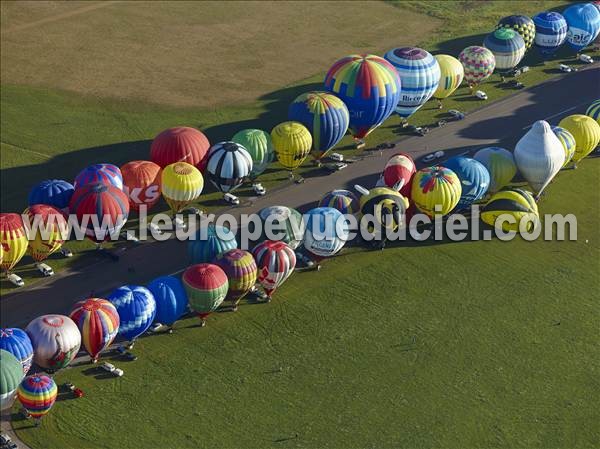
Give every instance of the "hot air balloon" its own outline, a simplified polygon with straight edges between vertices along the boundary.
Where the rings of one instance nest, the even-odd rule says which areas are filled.
[[[182,277],[182,281],[186,291],[191,309],[199,315],[203,327],[206,323],[206,317],[221,305],[227,295],[229,283],[227,276],[222,268],[214,264],[204,263],[189,266],[184,272]]]
[[[70,200],[74,192],[74,188],[73,185],[63,180],[45,180],[33,187],[29,194],[28,203],[30,206],[34,204],[46,204],[55,207],[65,214],[68,214]]]
[[[0,352],[0,410],[4,411],[12,407],[19,385],[24,376],[22,365],[13,354],[3,349]]]
[[[161,180],[162,170],[155,162],[137,160],[129,162],[125,164],[120,168],[123,178],[124,187],[123,188],[129,199],[130,208],[135,211],[139,211],[141,205],[145,205],[149,211],[160,199],[161,189]]]
[[[61,248],[68,235],[68,229],[67,222],[60,210],[54,207],[43,204],[32,205],[23,213],[29,217],[29,242],[28,251],[36,263],[40,263],[46,259]]]
[[[462,191],[461,183],[456,174],[451,170],[441,166],[432,166],[417,171],[413,179],[411,193],[411,198],[417,208],[422,212],[431,217],[435,215],[446,215],[452,211],[457,205],[461,197]]]
[[[199,198],[203,190],[204,182],[202,175],[196,167],[185,162],[179,162],[166,166],[163,170],[161,180],[161,184],[162,194],[173,213],[179,213],[190,204]]]
[[[77,188],[71,199],[70,206],[71,212],[76,214],[78,221],[81,226],[85,226],[85,233],[88,238],[97,243],[100,243],[111,238],[116,238],[127,220],[129,212],[129,200],[126,194],[120,189],[111,185],[97,183],[95,184],[87,184],[81,187]]]
[[[261,221],[262,233],[258,241],[271,240],[281,241],[287,244],[293,249],[297,249],[303,239],[305,230],[305,225],[303,217],[297,210],[284,206],[272,206],[261,209],[257,214]]]
[[[600,12],[597,7],[590,3],[580,3],[569,6],[562,12],[568,26],[566,41],[569,46],[578,53],[591,43],[596,37],[600,30]]]
[[[437,60],[428,52],[420,48],[414,47],[404,47],[391,49],[385,55],[385,59],[391,63],[397,71],[400,77],[402,89],[398,103],[395,109],[396,113],[405,120],[425,104],[432,96],[438,87],[440,79],[440,68]]]
[[[12,270],[25,254],[28,247],[28,243],[27,233],[21,216],[14,213],[0,213],[0,244],[2,247],[2,257],[0,266],[4,271],[8,273]]]
[[[552,126],[551,128],[554,133],[558,139],[561,143],[565,153],[565,161],[562,167],[566,167],[568,163],[572,160],[575,150],[576,144],[575,140],[573,136],[570,132],[565,129],[558,126]]]
[[[312,138],[310,132],[305,126],[298,122],[289,121],[278,124],[271,132],[271,134],[274,150],[280,165],[291,172],[299,167],[304,161],[310,152],[312,145]]]
[[[207,160],[207,156],[210,145],[209,141],[203,133],[196,129],[188,127],[174,127],[163,131],[155,137],[151,145],[150,156],[151,161],[157,164],[162,168],[166,167],[177,162],[185,162],[194,166],[203,173],[206,166]]]
[[[155,322],[163,324],[172,327],[175,321],[179,320],[183,316],[187,309],[188,303],[188,299],[183,284],[179,278],[172,276],[162,276],[151,281],[147,287],[154,296],[156,303],[156,307]]]
[[[91,357],[93,363],[96,363],[100,353],[109,347],[117,335],[119,327],[120,321],[118,313],[114,305],[105,299],[95,298],[91,298],[75,303],[69,315],[80,331],[83,345],[86,351]]]
[[[490,175],[490,181],[489,192],[493,194],[509,184],[516,174],[517,170],[516,164],[512,153],[504,148],[496,147],[488,147],[478,150],[475,154],[473,158],[483,164],[487,169]]]
[[[81,345],[81,334],[76,324],[68,316],[53,314],[38,317],[31,321],[25,329],[31,341],[34,351],[34,362],[39,366],[45,368],[51,372],[54,372],[66,367],[76,357]]]
[[[252,159],[252,169],[250,173],[250,179],[254,180],[265,171],[268,166],[274,159],[275,155],[272,140],[270,134],[265,131],[258,129],[246,129],[236,133],[230,140],[244,147],[248,152]]]
[[[466,209],[476,202],[482,199],[489,189],[490,183],[490,175],[486,167],[481,163],[474,159],[462,156],[457,156],[451,158],[444,162],[444,166],[454,172],[460,181],[462,190],[460,198],[455,210],[458,211]]]
[[[550,126],[546,121],[541,120],[535,122],[528,132],[517,142],[514,153],[515,161],[520,172],[532,188],[538,198],[545,188],[560,170],[564,163],[565,157],[564,149],[561,143],[553,132]]]
[[[357,213],[359,208],[358,200],[354,194],[347,190],[337,189],[325,194],[318,203],[318,207],[328,207],[335,208],[343,214],[349,214],[351,215]]]
[[[303,243],[305,249],[313,255],[317,261],[327,257],[331,257],[340,251],[347,241],[349,234],[348,224],[342,213],[336,209],[329,207],[320,207],[309,210],[305,215],[306,227]]]
[[[212,224],[212,223],[198,230],[194,239],[189,241],[188,246],[188,255],[192,264],[205,263],[210,263],[220,254],[233,249],[237,248],[238,244],[234,234],[227,228]]]
[[[529,50],[533,44],[536,36],[536,27],[534,22],[530,17],[522,15],[512,15],[503,18],[497,23],[496,29],[505,28],[511,29],[517,32],[524,40],[526,50]]]
[[[532,194],[525,190],[513,188],[514,189],[505,189],[499,192],[495,193],[481,211],[481,219],[488,225],[500,228],[507,232],[511,231],[518,232],[520,224],[522,220],[527,220],[527,231],[531,231],[539,220],[539,216],[538,209]],[[515,223],[509,223],[505,221],[498,223],[497,218],[507,214],[514,218]]]
[[[406,226],[406,211],[409,206],[409,200],[396,190],[386,187],[378,187],[368,190],[358,185],[354,187],[362,194],[360,198],[360,219],[362,220],[370,216],[372,221],[366,223],[366,231],[373,236],[380,236],[381,240],[373,241],[373,243],[378,243],[378,248],[383,249],[389,232],[394,232]]]
[[[350,118],[348,109],[342,100],[330,93],[324,92],[310,92],[299,95],[290,105],[288,112],[288,119],[294,121],[301,123],[310,131],[313,141],[311,154],[316,161],[320,161],[344,136],[348,128]]]
[[[87,167],[80,172],[76,177],[74,181],[74,188],[76,189],[84,186],[88,184],[104,184],[109,186],[113,186],[121,190],[123,187],[123,179],[119,168],[112,164],[103,163],[99,164],[95,164]]]
[[[122,337],[130,342],[129,347],[133,347],[135,340],[147,330],[153,322],[156,311],[156,302],[150,290],[142,286],[130,285],[124,285],[111,293],[107,299],[114,305],[117,310],[120,320],[118,332]]]
[[[254,287],[257,277],[257,267],[254,259],[251,253],[247,251],[239,249],[233,249],[219,255],[215,258],[214,263],[223,269],[229,280],[229,287],[226,299],[232,302],[232,310],[235,312],[240,301]]]
[[[525,53],[525,43],[522,37],[517,32],[507,28],[500,28],[487,36],[484,41],[483,46],[489,49],[494,55],[496,66],[496,70],[502,74],[514,69],[521,61]]]
[[[383,178],[385,186],[397,190],[405,197],[409,197],[411,188],[411,181],[416,171],[416,167],[414,161],[409,155],[402,153],[397,153],[388,160],[383,171]]]
[[[596,148],[600,141],[600,125],[593,119],[584,115],[576,114],[566,117],[560,121],[559,126],[570,132],[574,138],[576,143],[575,153],[572,159],[575,165],[584,158]]]
[[[33,358],[33,349],[31,341],[26,332],[18,328],[5,328],[0,330],[0,349],[10,352],[11,354],[15,356],[22,366],[23,375],[27,373],[31,367]]]
[[[464,70],[463,66],[459,60],[449,55],[441,54],[435,56],[440,69],[440,80],[437,88],[433,95],[438,101],[439,108],[442,109],[442,100],[452,95],[462,82],[464,75]]]
[[[401,89],[400,78],[395,68],[387,61],[379,56],[371,55],[349,55],[335,62],[326,75],[324,82],[325,90],[333,93],[343,101],[348,108],[350,116],[349,129],[353,137],[359,141],[379,126],[392,114],[399,102]]]
[[[265,291],[269,301],[276,289],[284,283],[294,270],[296,263],[296,257],[294,251],[286,244],[280,241],[265,240],[253,248],[252,253],[255,259],[258,270],[258,274],[257,279]]]
[[[560,13],[551,11],[543,11],[532,18],[536,28],[535,41],[535,45],[543,58],[548,58],[554,55],[557,49],[566,41],[568,25],[564,18]]]
[[[458,58],[464,69],[464,78],[471,89],[472,89],[491,76],[495,69],[496,65],[495,57],[493,53],[485,47],[475,46],[470,46],[461,51]]]
[[[37,422],[49,412],[56,400],[58,392],[57,386],[53,379],[45,375],[35,374],[24,378],[17,389],[17,396],[23,407],[29,416],[37,420]]]
[[[600,99],[593,101],[587,109],[585,115],[592,118],[593,119],[599,124],[600,124]]]
[[[217,189],[223,193],[231,192],[241,186],[250,175],[253,165],[251,156],[245,148],[239,144],[229,141],[227,142],[220,142],[212,146],[209,151],[206,174],[211,182]]]

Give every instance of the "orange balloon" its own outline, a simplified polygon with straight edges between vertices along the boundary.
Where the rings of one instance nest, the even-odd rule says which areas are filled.
[[[141,205],[146,205],[148,211],[159,201],[161,193],[161,175],[162,169],[156,163],[148,161],[132,161],[127,163],[120,168],[123,178],[123,189],[129,199],[131,209],[138,211]]]

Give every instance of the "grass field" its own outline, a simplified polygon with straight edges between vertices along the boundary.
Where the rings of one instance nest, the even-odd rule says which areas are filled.
[[[19,436],[34,448],[137,448],[141,447],[350,448],[592,448],[600,443],[597,400],[600,384],[597,294],[600,288],[598,270],[600,231],[598,205],[600,201],[600,159],[585,160],[577,171],[564,171],[549,188],[542,205],[544,213],[574,213],[578,218],[578,242],[513,241],[465,242],[387,248],[384,253],[354,250],[326,262],[322,271],[296,274],[278,291],[271,305],[244,305],[237,314],[219,314],[210,318],[207,328],[198,328],[196,318],[179,322],[173,335],[148,336],[137,343],[138,362],[115,362],[127,372],[122,379],[105,378],[87,364],[56,375],[58,382],[72,381],[86,392],[85,399],[60,400],[40,428],[31,428],[30,421],[15,421]]]

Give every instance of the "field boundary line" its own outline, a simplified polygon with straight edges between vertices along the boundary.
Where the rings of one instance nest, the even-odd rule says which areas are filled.
[[[49,155],[39,152],[12,144],[4,141],[0,141],[0,143],[23,151],[28,153],[35,154],[35,155],[43,157],[45,159],[50,159],[53,157]]]

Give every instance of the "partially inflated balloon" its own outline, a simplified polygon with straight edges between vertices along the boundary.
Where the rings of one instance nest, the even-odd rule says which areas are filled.
[[[42,262],[61,248],[68,234],[68,228],[67,223],[61,211],[51,206],[40,204],[30,206],[24,213],[29,219],[29,241],[28,252],[36,262]]]
[[[288,119],[302,123],[311,133],[313,140],[313,144],[311,154],[315,160],[319,160],[325,156],[344,136],[349,126],[349,112],[344,102],[331,93],[321,92],[308,92],[297,97],[291,104],[288,111]]]
[[[329,207],[320,207],[309,210],[305,215],[306,223],[306,228],[303,242],[305,249],[318,258],[331,257],[340,251],[346,243],[349,233],[348,228],[348,224],[342,213],[336,209]]]
[[[462,156],[457,156],[451,158],[444,162],[444,166],[454,172],[460,181],[462,192],[458,203],[455,209],[457,211],[463,210],[468,208],[474,203],[482,199],[489,189],[490,183],[490,175],[486,167],[481,163],[474,159]]]
[[[21,363],[17,359],[13,354],[2,349],[0,352],[0,410],[4,411],[10,408],[13,404],[18,387],[24,375]]]
[[[521,15],[513,15],[502,18],[498,23],[496,28],[508,28],[517,32],[524,39],[526,50],[527,50],[532,46],[536,35],[536,28],[534,22],[530,17]]]
[[[294,251],[286,244],[280,241],[276,241],[266,240],[254,247],[252,253],[255,259],[258,270],[257,279],[269,297],[270,298],[276,289],[284,283],[294,270],[296,263],[296,257]]]
[[[305,230],[305,223],[302,215],[295,209],[284,206],[272,206],[261,209],[257,214],[261,221],[262,233],[258,241],[271,240],[281,241],[289,245],[292,249],[296,249],[302,241]],[[274,234],[268,236],[267,228]]]
[[[120,168],[123,178],[124,187],[123,188],[129,199],[130,207],[132,210],[139,211],[140,206],[145,205],[148,211],[160,200],[161,188],[161,168],[153,162],[147,161],[132,161],[127,163]]]
[[[563,15],[567,23],[568,27],[566,40],[568,45],[577,52],[580,52],[594,40],[600,31],[600,11],[591,3],[578,3],[570,6],[564,10]]]
[[[440,80],[437,88],[433,95],[437,99],[444,99],[452,95],[462,82],[464,75],[464,70],[463,66],[459,60],[449,55],[441,54],[435,56],[440,68]]]
[[[39,366],[54,371],[64,368],[76,357],[81,345],[81,334],[76,324],[68,316],[53,314],[41,316],[31,321],[26,328],[26,331],[31,340],[34,351],[34,362]]]
[[[464,69],[464,78],[470,87],[476,86],[491,76],[494,71],[496,64],[495,58],[493,53],[485,47],[475,46],[470,46],[461,51],[458,58]]]
[[[384,228],[391,231],[395,231],[406,226],[406,211],[409,206],[409,200],[397,191],[386,187],[377,187],[371,189],[360,197],[360,218],[367,216],[371,216],[374,222],[367,225],[367,231],[371,233],[375,232],[375,226],[377,226],[381,232],[384,232]]]
[[[405,198],[410,196],[411,185],[412,179],[416,171],[416,167],[414,161],[409,155],[403,153],[399,153],[392,156],[386,163],[383,173],[383,179],[387,187],[397,189]]]
[[[31,341],[26,332],[18,328],[5,328],[0,330],[0,349],[7,351],[14,355],[21,364],[24,375],[28,372],[31,367],[33,359],[33,349]]]
[[[210,147],[210,143],[204,134],[200,131],[196,129],[188,127],[175,127],[163,131],[158,135],[154,139],[151,146],[150,159],[161,167],[164,168],[176,162],[185,162],[190,164],[204,172],[207,160],[206,156]]]
[[[478,150],[473,157],[486,167],[490,175],[490,181],[489,192],[493,194],[509,184],[516,174],[517,170],[516,164],[512,153],[504,148],[496,147],[489,147]]]
[[[310,132],[305,126],[298,122],[289,121],[278,124],[271,132],[271,135],[275,153],[280,164],[284,168],[291,171],[298,168],[304,161],[310,152],[312,145],[312,138]]]
[[[29,244],[25,227],[21,216],[14,213],[0,213],[0,244],[2,248],[1,269],[8,272],[13,269],[25,254]]]
[[[147,330],[153,322],[156,311],[156,302],[151,292],[146,287],[131,285],[126,285],[117,289],[110,294],[107,299],[114,305],[118,312],[120,321],[119,328],[119,334],[128,341],[133,341]]]
[[[227,276],[222,268],[214,264],[204,263],[189,266],[183,273],[182,279],[188,298],[191,309],[198,314],[203,321],[209,314],[217,309],[222,303],[227,295],[229,283]]]
[[[265,131],[257,129],[246,129],[236,133],[230,140],[241,145],[247,150],[251,157],[253,162],[250,177],[252,180],[263,173],[274,158],[274,150],[272,140],[270,134]]]
[[[62,180],[45,180],[35,186],[30,192],[28,200],[28,205],[39,204],[46,204],[55,207],[65,213],[69,213],[69,203],[74,191],[74,186],[66,181]]]
[[[23,407],[29,416],[35,419],[40,419],[48,413],[54,404],[56,400],[58,392],[58,388],[53,379],[47,376],[39,374],[34,374],[23,379],[17,390],[17,396]]]
[[[207,165],[205,174],[214,186],[220,191],[224,193],[231,192],[241,186],[250,175],[253,165],[252,158],[246,149],[241,145],[234,142],[228,141],[226,142],[220,142],[212,146],[209,151]]]
[[[562,145],[565,153],[565,161],[562,167],[565,167],[572,159],[574,155],[576,144],[575,140],[573,136],[570,132],[565,129],[558,126],[553,126],[552,130]]]
[[[587,109],[585,114],[593,119],[599,124],[600,124],[600,99],[593,101]]]
[[[337,209],[343,214],[355,214],[358,210],[358,200],[354,194],[348,190],[336,189],[324,195],[319,202],[318,207],[331,207]]]
[[[496,70],[501,71],[507,71],[516,67],[522,59],[525,53],[525,43],[522,37],[517,32],[507,28],[500,28],[486,37],[484,41],[483,46],[490,50],[494,55],[496,66]]]
[[[511,231],[518,232],[522,220],[527,222],[526,230],[531,231],[539,220],[539,215],[537,206],[531,193],[525,190],[519,189],[505,189],[493,195],[486,205],[481,209],[481,218],[486,224],[503,229],[506,232]],[[505,220],[499,221],[498,218],[503,216],[506,218],[512,218],[513,224]]]
[[[114,305],[105,299],[95,298],[90,298],[85,300],[77,302],[73,307],[69,316],[76,324],[81,334],[83,345],[86,351],[91,357],[93,361],[97,360],[100,353],[109,347],[117,335],[120,323],[119,315]]]
[[[202,175],[198,169],[192,165],[185,162],[179,162],[166,166],[163,170],[161,180],[162,195],[169,206],[174,213],[180,212],[193,202],[198,199],[202,192],[204,185],[204,181]]]
[[[229,281],[229,287],[227,295],[227,299],[236,304],[249,292],[256,283],[257,273],[257,267],[254,259],[251,253],[247,251],[239,249],[233,249],[221,254],[215,258],[214,263],[223,269],[227,276]]]
[[[119,168],[112,164],[103,163],[99,164],[95,164],[87,167],[79,173],[75,179],[74,184],[75,189],[82,187],[88,184],[96,184],[98,183],[113,186],[119,189],[123,189],[123,182],[122,175]]]
[[[401,87],[400,78],[396,70],[389,62],[382,58],[374,55],[350,55],[335,62],[326,75],[324,83],[325,89],[333,93],[345,103],[350,113],[349,130],[356,139],[362,139],[379,126],[390,116],[395,109],[400,98]]]
[[[570,132],[574,137],[576,144],[575,152],[572,161],[577,163],[584,158],[596,148],[600,141],[600,125],[593,119],[585,115],[576,114],[567,117],[560,121],[559,126]]]
[[[148,290],[153,294],[156,302],[156,312],[154,320],[159,323],[172,326],[174,322],[180,319],[186,311],[188,304],[188,299],[183,284],[179,278],[172,276],[162,276],[151,281],[147,286]]]
[[[564,18],[560,13],[552,11],[545,11],[534,16],[533,20],[536,28],[535,41],[535,45],[542,57],[547,58],[551,57],[566,40],[568,25]]]
[[[227,228],[210,224],[198,230],[194,239],[189,241],[188,246],[188,255],[192,264],[206,263],[210,263],[220,254],[233,249],[237,248],[238,244],[234,234]]]
[[[431,217],[435,215],[445,215],[451,212],[456,206],[461,198],[462,190],[461,183],[456,174],[450,169],[440,166],[432,166],[417,171],[412,182],[411,198],[417,208],[422,212]]]

